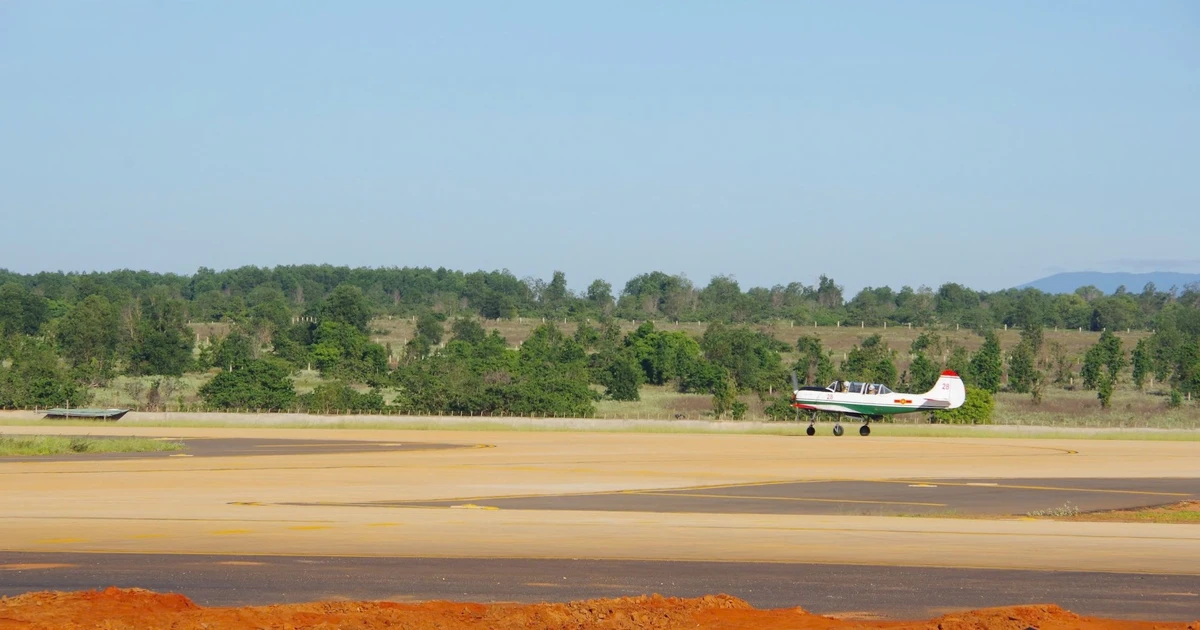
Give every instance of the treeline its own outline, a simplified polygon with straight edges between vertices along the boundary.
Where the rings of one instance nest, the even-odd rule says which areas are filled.
[[[268,268],[246,267],[219,272],[204,268],[190,276],[125,270],[99,273],[43,273],[24,275],[0,270],[0,286],[17,286],[38,303],[29,320],[19,324],[26,332],[64,313],[90,296],[100,296],[121,309],[155,291],[181,302],[184,319],[195,322],[242,322],[268,311],[279,316],[313,316],[320,303],[338,286],[349,285],[361,290],[371,313],[409,316],[432,310],[451,316],[475,315],[487,318],[542,317],[583,320],[609,315],[626,319],[656,319],[735,323],[753,323],[776,319],[832,325],[836,323],[957,325],[979,330],[1007,325],[1022,328],[1029,325],[1099,331],[1152,328],[1156,317],[1170,304],[1200,308],[1200,286],[1161,290],[1152,284],[1107,295],[1094,287],[1082,287],[1072,294],[1051,295],[1032,289],[985,292],[950,283],[937,287],[867,288],[848,298],[834,280],[822,275],[815,284],[792,283],[744,290],[731,276],[716,276],[701,288],[684,276],[652,271],[632,278],[619,291],[602,279],[593,280],[582,293],[569,291],[564,273],[554,272],[550,280],[517,277],[507,271],[473,272],[424,268],[362,268],[304,265]]]
[[[785,418],[795,413],[787,403],[789,372],[795,370],[806,383],[826,385],[835,377],[882,383],[900,391],[925,392],[944,368],[959,371],[969,385],[969,405],[943,419],[979,421],[990,413],[991,393],[1003,390],[1030,394],[1036,403],[1046,387],[1079,385],[1096,391],[1102,405],[1108,404],[1113,388],[1125,378],[1135,387],[1166,385],[1176,398],[1200,393],[1200,315],[1191,288],[1179,295],[1147,289],[1139,294],[1048,296],[1032,290],[1016,292],[1009,303],[1022,333],[1019,345],[1002,350],[992,327],[983,327],[984,343],[974,354],[937,333],[937,317],[906,351],[913,359],[900,371],[899,353],[877,335],[866,338],[838,362],[816,337],[801,337],[793,347],[747,325],[731,310],[712,320],[702,336],[656,329],[650,322],[624,335],[613,320],[635,295],[650,295],[657,290],[643,285],[655,274],[634,279],[616,303],[570,295],[560,274],[531,298],[530,314],[560,303],[595,302],[596,310],[569,311],[596,316],[579,320],[573,335],[543,324],[516,350],[496,332],[486,332],[471,309],[472,298],[457,297],[458,309],[441,309],[437,300],[417,307],[415,334],[403,349],[392,349],[370,341],[370,320],[385,310],[367,289],[347,280],[316,298],[297,299],[271,280],[252,286],[199,285],[220,276],[207,271],[192,278],[118,272],[113,274],[20,276],[0,286],[0,407],[40,407],[87,404],[89,387],[102,385],[116,375],[176,377],[188,371],[216,374],[199,392],[208,408],[384,412],[435,414],[591,416],[599,399],[636,400],[642,384],[667,385],[679,391],[712,396],[714,414],[741,418],[748,407],[738,396],[757,394],[771,416]],[[1045,323],[1058,299],[1079,299],[1093,310],[1092,319],[1105,324],[1111,303],[1133,304],[1140,322],[1156,331],[1130,350],[1107,327],[1084,357],[1070,356],[1059,344],[1043,342]],[[238,307],[217,318],[232,322],[230,335],[197,348],[188,322],[195,307],[214,292]],[[990,312],[1000,299],[946,284],[932,298],[934,313]],[[826,313],[853,312],[863,295],[883,296],[880,290],[867,290],[845,305],[834,282],[824,278],[808,298]],[[297,394],[292,376],[306,367],[319,370],[328,381],[312,392]],[[698,295],[722,285],[730,302],[749,301],[757,289],[742,294],[728,279],[716,279]],[[37,282],[40,277],[66,279],[56,294]],[[159,401],[170,397],[156,381],[148,395]],[[725,302],[698,298],[698,307],[712,308]],[[668,308],[646,302],[635,313]],[[536,283],[514,282],[530,291]],[[480,277],[446,272],[447,277]]]

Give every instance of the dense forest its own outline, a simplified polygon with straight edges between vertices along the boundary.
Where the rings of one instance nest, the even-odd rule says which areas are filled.
[[[1200,287],[1160,289],[1153,286],[1104,294],[1091,286],[1055,296],[1032,289],[980,292],[952,283],[937,288],[865,288],[848,301],[834,280],[823,276],[812,286],[799,283],[743,291],[735,280],[720,275],[699,289],[683,276],[652,272],[630,279],[617,294],[605,280],[594,280],[581,295],[568,290],[565,275],[556,271],[549,282],[502,272],[297,266],[216,271],[202,269],[192,276],[138,272],[14,274],[0,269],[0,407],[80,406],[89,402],[88,390],[118,375],[173,377],[198,371],[213,374],[200,391],[206,408],[294,409],[489,415],[591,415],[597,399],[635,400],[643,382],[712,396],[714,414],[740,417],[746,406],[736,396],[751,393],[771,402],[767,411],[781,417],[791,413],[779,392],[792,370],[822,385],[836,375],[922,391],[947,366],[963,374],[974,393],[970,407],[986,408],[985,394],[1003,389],[1040,396],[1045,387],[1080,382],[1104,403],[1118,381],[1141,389],[1149,381],[1168,385],[1175,397],[1200,393]],[[910,325],[925,330],[909,348],[889,348],[883,338],[870,335],[839,361],[812,336],[786,345],[752,326],[772,319],[824,325]],[[540,326],[516,349],[479,319],[541,317],[578,322],[572,335],[553,325]],[[416,319],[416,334],[399,349],[371,342],[370,322],[378,316],[404,316]],[[1042,338],[1048,327],[1103,331],[1097,343],[1081,357],[1069,357]],[[707,321],[703,335],[658,329],[650,322],[624,334],[614,320]],[[950,327],[975,329],[985,339],[973,354],[937,333]],[[233,332],[210,343],[198,344],[189,322],[226,322]],[[310,366],[325,378],[313,391],[297,394],[292,376]],[[991,331],[1003,327],[1021,329],[1021,342],[1003,350]],[[172,402],[162,380],[153,380],[145,398],[151,406]],[[1111,331],[1132,329],[1154,332],[1127,349]],[[897,371],[898,351],[913,359]]]

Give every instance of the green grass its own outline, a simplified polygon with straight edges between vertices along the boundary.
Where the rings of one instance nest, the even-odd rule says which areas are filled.
[[[179,442],[133,437],[99,438],[72,436],[0,436],[0,456],[22,456],[55,455],[85,453],[122,453],[175,451],[184,448]]]

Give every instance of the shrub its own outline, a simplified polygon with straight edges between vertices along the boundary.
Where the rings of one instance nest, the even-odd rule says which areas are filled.
[[[989,424],[995,407],[995,401],[990,391],[978,388],[967,387],[965,403],[960,407],[955,409],[935,411],[933,415],[936,422],[958,424]]]
[[[291,371],[285,362],[275,359],[250,360],[243,368],[219,373],[210,381],[200,388],[199,393],[209,407],[221,409],[285,409],[291,405],[295,397],[294,387],[289,377]]]

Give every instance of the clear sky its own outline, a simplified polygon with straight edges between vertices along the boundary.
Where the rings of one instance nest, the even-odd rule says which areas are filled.
[[[299,263],[499,269],[546,278],[560,268],[576,290],[599,276],[618,286],[640,271],[684,273],[701,287],[715,274],[731,274],[746,288],[831,276],[848,287],[961,282],[980,289],[1003,289],[1059,270],[1200,270],[1200,4],[1192,1],[801,2],[797,1],[413,2],[220,1],[192,2],[9,1],[0,6],[0,267],[21,271],[133,268],[190,273],[197,269]]]

